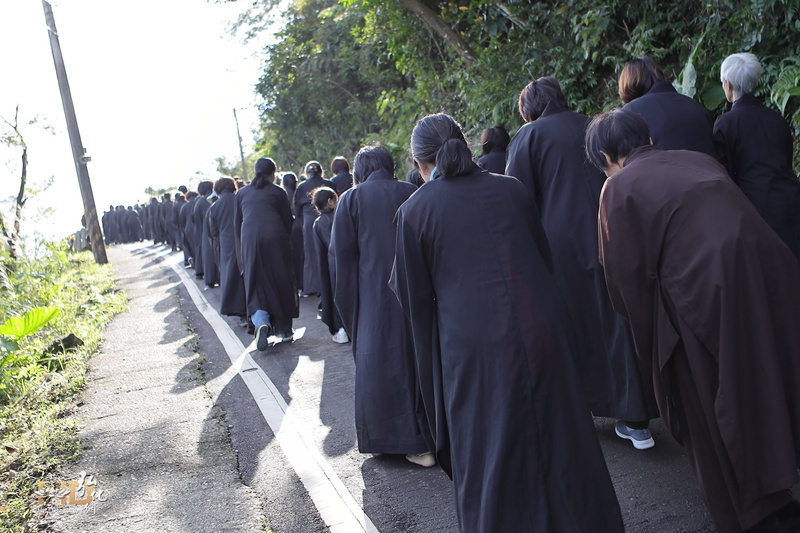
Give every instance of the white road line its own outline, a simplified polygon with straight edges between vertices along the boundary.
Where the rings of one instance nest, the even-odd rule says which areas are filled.
[[[285,401],[270,379],[252,358],[249,353],[254,349],[254,342],[245,347],[226,322],[209,303],[185,270],[177,264],[179,259],[166,258],[168,265],[178,274],[197,308],[215,332],[231,361],[232,367],[239,375],[250,391],[264,418],[272,430],[288,461],[299,477],[327,526],[335,533],[350,533],[357,532],[378,533],[378,530],[341,481],[331,466],[318,450],[314,442],[289,412]]]

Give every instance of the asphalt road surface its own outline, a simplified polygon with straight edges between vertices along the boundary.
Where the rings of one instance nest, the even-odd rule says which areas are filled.
[[[317,297],[302,298],[300,316],[293,325],[303,336],[293,342],[277,344],[265,352],[251,351],[253,338],[232,319],[218,316],[219,289],[206,288],[202,280],[196,280],[193,271],[182,266],[182,254],[168,254],[164,248],[139,244],[121,247],[144,264],[157,265],[166,280],[182,280],[177,286],[180,309],[200,340],[200,350],[206,359],[201,365],[214,408],[223,410],[241,478],[261,500],[266,527],[276,533],[342,531],[426,532],[458,532],[450,480],[438,467],[426,469],[409,463],[401,456],[362,454],[357,451],[353,401],[354,367],[350,344],[334,344],[326,326],[317,319]],[[675,442],[659,419],[650,426],[657,446],[641,452],[614,434],[614,419],[595,418],[595,425],[620,504],[627,531],[634,533],[710,532],[714,529],[683,449]]]

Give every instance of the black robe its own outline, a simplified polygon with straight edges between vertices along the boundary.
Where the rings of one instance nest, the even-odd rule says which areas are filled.
[[[499,150],[497,151],[493,151],[480,157],[477,162],[478,166],[487,171],[498,174],[504,174],[506,165],[507,155],[507,150]]]
[[[174,242],[172,238],[171,227],[173,202],[171,201],[163,200],[158,206],[158,230],[159,242],[160,242],[173,246]]]
[[[184,262],[188,264],[190,257],[194,261],[195,256],[194,249],[194,241],[196,238],[196,233],[193,221],[192,220],[192,215],[194,204],[197,200],[196,196],[182,205],[179,214],[178,224],[182,227],[184,240],[183,242],[184,246],[183,250],[184,254]]]
[[[284,322],[299,316],[298,296],[294,284],[290,238],[292,223],[291,211],[285,191],[273,183],[259,189],[249,186],[242,188],[235,196],[234,227],[237,250],[237,262],[243,273],[248,316],[252,316],[257,310],[268,311],[274,326],[277,321]]]
[[[334,185],[338,195],[341,196],[346,190],[350,189],[353,185],[353,179],[352,174],[346,171],[339,173],[331,179]]]
[[[213,204],[206,201],[208,206],[203,217],[202,228],[202,248],[204,279],[206,286],[213,287],[219,284],[220,280],[220,275],[218,259],[218,250],[214,248],[210,233],[208,215],[210,208]]]
[[[313,224],[318,214],[311,202],[310,196],[314,189],[324,186],[329,187],[335,191],[336,187],[332,182],[317,176],[309,179],[299,184],[294,195],[295,216],[301,218],[303,226],[303,247],[304,251],[303,270],[303,292],[307,294],[319,294],[320,290],[319,283],[319,274],[317,264],[314,258],[314,247]]]
[[[238,316],[243,317],[247,315],[245,293],[243,280],[236,256],[236,237],[234,229],[234,221],[236,198],[235,194],[229,191],[225,191],[220,195],[218,200],[209,208],[207,216],[209,229],[209,235],[218,253],[218,260],[220,275],[220,313],[229,316]]]
[[[320,214],[313,226],[315,241],[315,258],[318,263],[318,268],[320,272],[320,306],[322,322],[327,325],[331,334],[335,334],[344,325],[334,303],[335,271],[335,264],[329,251],[333,221],[334,210]]]
[[[409,324],[388,284],[394,257],[395,229],[392,222],[397,208],[417,190],[413,185],[396,180],[389,172],[380,171],[372,174],[362,183],[346,192],[340,200],[335,213],[331,246],[336,270],[335,302],[351,340],[356,369],[355,398],[355,419],[359,451],[379,453],[420,453],[433,451],[422,413],[414,369],[413,346]]]
[[[800,261],[800,184],[792,168],[793,150],[793,138],[788,124],[779,113],[762,105],[752,94],[746,94],[734,102],[730,111],[720,116],[714,126],[715,140],[720,157],[730,176],[750,200],[767,223],[781,238]]]
[[[433,430],[439,463],[452,474],[460,529],[466,532],[623,532],[620,511],[572,356],[570,320],[544,254],[547,244],[532,201],[519,180],[482,171],[476,166],[469,174],[435,179],[421,187],[397,212],[396,260],[391,283],[412,325],[417,367],[427,418]]]
[[[661,151],[649,146],[636,149],[625,159],[623,168],[606,181],[600,201],[600,252],[613,305],[631,324],[639,357],[651,369],[661,415],[676,438],[684,444],[714,522],[721,533],[736,532],[749,528],[789,500],[788,490],[798,482],[797,468],[800,463],[800,386],[800,273],[796,259],[728,176],[723,166],[709,156],[689,151]]]
[[[648,93],[626,104],[623,109],[636,112],[644,118],[648,126],[653,143],[657,147],[664,150],[690,150],[702,152],[715,158],[718,157],[714,144],[713,133],[713,120],[708,110],[688,96],[679,94],[670,82],[656,82]]]
[[[594,415],[633,421],[645,421],[659,416],[649,374],[640,371],[629,327],[612,306],[605,283],[603,270],[598,261],[597,216],[600,194],[605,178],[585,157],[584,148],[585,129],[590,119],[584,115],[549,104],[540,118],[523,126],[508,147],[508,160],[505,173],[517,178],[526,186],[536,202],[551,251],[555,278],[575,322],[580,347],[575,353],[589,404]]]
[[[192,243],[192,247],[194,254],[194,265],[196,277],[204,279],[206,266],[212,261],[206,245],[207,234],[204,235],[204,227],[205,215],[210,205],[206,196],[198,196],[192,204],[192,210],[190,216],[192,222],[194,239]]]

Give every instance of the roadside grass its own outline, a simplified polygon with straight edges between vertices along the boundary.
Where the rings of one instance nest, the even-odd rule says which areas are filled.
[[[32,309],[45,306],[59,308],[59,314],[36,333],[19,339],[9,348],[9,342],[0,351],[0,533],[17,533],[35,529],[44,512],[34,493],[40,485],[54,487],[58,482],[53,478],[59,466],[80,453],[80,443],[77,437],[79,422],[71,417],[78,395],[84,388],[87,361],[99,346],[104,326],[127,305],[126,295],[115,289],[110,265],[95,265],[91,252],[69,253],[65,244],[51,244],[45,258],[20,260],[0,278],[0,325],[12,317],[21,317]]]

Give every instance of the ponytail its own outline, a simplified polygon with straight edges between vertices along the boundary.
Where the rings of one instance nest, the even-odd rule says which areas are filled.
[[[436,153],[435,164],[440,175],[444,177],[452,177],[465,174],[471,170],[474,166],[470,149],[464,141],[456,138],[451,138],[444,142]]]

